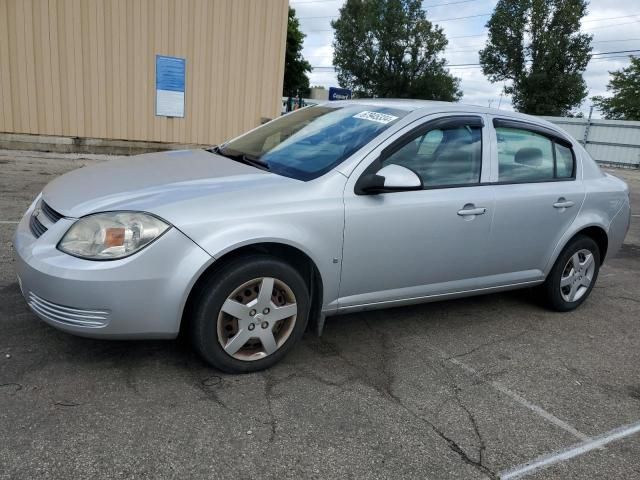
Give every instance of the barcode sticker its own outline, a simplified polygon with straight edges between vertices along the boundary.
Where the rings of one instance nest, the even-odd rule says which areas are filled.
[[[364,111],[352,116],[355,118],[367,120],[383,124],[387,124],[393,121],[398,119],[399,117],[388,114],[376,112],[368,111]]]

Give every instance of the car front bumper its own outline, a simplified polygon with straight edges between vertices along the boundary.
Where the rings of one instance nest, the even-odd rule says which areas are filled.
[[[56,250],[56,245],[75,220],[62,217],[37,239],[29,225],[33,205],[20,222],[14,237],[15,263],[21,290],[30,308],[45,322],[59,329],[73,334],[90,337],[129,339],[138,338],[174,338],[178,334],[183,310],[189,291],[201,272],[211,263],[213,258],[176,228],[171,228],[162,236],[139,252],[126,258],[108,261],[94,261],[77,258]]]

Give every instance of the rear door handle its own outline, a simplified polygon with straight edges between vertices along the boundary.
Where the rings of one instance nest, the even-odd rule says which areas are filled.
[[[484,207],[476,207],[472,205],[465,205],[465,207],[456,213],[460,216],[467,216],[480,215],[485,214],[487,209]]]
[[[558,209],[567,208],[574,206],[574,202],[566,200],[564,197],[560,197],[557,202],[553,204],[553,207]]]

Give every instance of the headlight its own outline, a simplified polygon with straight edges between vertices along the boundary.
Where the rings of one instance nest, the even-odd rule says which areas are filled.
[[[87,259],[102,260],[116,259],[128,256],[143,248],[164,233],[170,227],[167,223],[149,214],[138,212],[106,212],[87,216],[80,219],[71,226],[58,245],[58,249],[69,254]]]

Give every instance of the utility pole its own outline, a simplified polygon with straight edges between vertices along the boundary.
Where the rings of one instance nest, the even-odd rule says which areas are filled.
[[[506,82],[504,82],[503,85],[503,87],[501,91],[499,99],[498,106],[497,108],[500,109],[503,96],[504,96],[504,91],[506,86]]]
[[[590,128],[591,124],[592,115],[594,107],[595,106],[591,105],[590,108],[586,126],[585,125],[585,130],[583,138],[583,146],[586,148]]]

